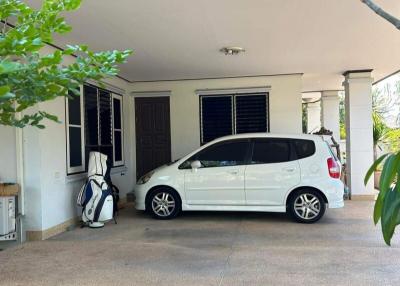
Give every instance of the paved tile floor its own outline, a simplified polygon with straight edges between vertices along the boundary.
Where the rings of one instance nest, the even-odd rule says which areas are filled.
[[[29,243],[0,252],[0,285],[364,285],[400,285],[400,233],[396,237],[391,248],[384,245],[379,227],[374,227],[371,218],[373,202],[347,202],[344,209],[330,210],[319,223],[311,225],[293,223],[284,214],[246,213],[231,212],[227,213],[206,212],[186,213],[174,220],[168,221],[153,220],[145,214],[128,207],[121,212],[117,225],[109,224],[104,228],[96,230],[85,228],[72,230],[46,241]]]

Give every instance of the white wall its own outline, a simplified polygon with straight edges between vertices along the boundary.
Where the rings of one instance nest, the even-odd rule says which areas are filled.
[[[336,140],[340,140],[340,129],[339,106],[340,101],[339,96],[339,91],[323,91],[321,98],[321,125],[327,129],[333,131],[333,136]]]
[[[32,127],[28,127],[24,130],[25,148],[26,198],[25,203],[27,213],[27,230],[44,230],[64,222],[78,215],[76,204],[77,193],[84,182],[85,176],[79,175],[67,176],[66,148],[65,111],[65,98],[58,98],[55,100],[39,104],[38,107],[41,110],[47,110],[58,117],[61,123],[46,121],[46,129],[40,130]],[[130,143],[129,124],[125,125],[124,151],[126,163],[126,168],[120,168],[113,172],[113,183],[117,185],[120,189],[122,198],[128,192],[132,190],[134,182],[132,174],[135,172],[132,168],[132,161],[130,149]],[[129,116],[128,108],[130,104],[126,104],[124,114]],[[124,87],[125,83],[121,81],[118,86]],[[131,119],[125,116],[124,123]],[[38,223],[38,217],[41,217],[41,223]],[[41,214],[36,213],[41,209]]]
[[[353,72],[348,72],[345,76],[345,80],[343,83],[345,90],[346,124],[346,148],[347,152],[346,167],[348,185],[351,191],[352,195],[357,196],[358,195],[372,197],[374,196],[374,188],[373,179],[369,180],[365,186],[364,181],[364,177],[373,162],[373,140],[372,103],[372,87],[373,79],[371,76],[371,71],[358,71]]]
[[[313,133],[319,131],[321,127],[321,103],[322,102],[318,101],[317,102],[309,103],[307,105],[307,132],[309,133]]]
[[[15,128],[11,127],[5,126],[0,125],[0,182],[16,182],[17,177],[16,174],[16,139]]]
[[[171,91],[170,99],[172,159],[177,159],[192,151],[200,145],[199,99],[195,92],[196,90],[201,89],[238,88],[270,86],[271,88],[269,95],[270,111],[270,128],[272,133],[302,133],[302,127],[301,93],[302,83],[302,76],[298,74],[291,75],[252,77],[217,79],[172,81],[148,82],[136,82],[131,85],[130,92],[157,91]]]
[[[42,130],[29,126],[23,129],[23,139],[25,182],[25,205],[26,213],[23,224],[25,230],[30,231],[45,230],[74,218],[79,214],[76,205],[76,199],[77,193],[84,182],[85,175],[67,176],[66,164],[66,147],[65,112],[65,98],[58,98],[55,100],[41,103],[29,111],[44,110],[57,116],[61,122],[45,121],[46,128]],[[133,159],[131,149],[130,118],[129,107],[130,101],[127,95],[124,95],[124,150],[126,166],[113,171],[113,182],[120,188],[122,198],[133,189],[135,171],[132,166]],[[5,128],[0,128],[1,141],[0,147],[4,147],[8,160],[15,163],[15,155],[8,155],[15,151],[15,135],[11,136],[11,131]],[[117,78],[107,79],[106,83],[126,91],[129,83]],[[0,169],[0,176],[5,168],[2,159]],[[3,142],[3,134],[7,134],[7,143]],[[47,47],[42,52],[46,53],[53,50]],[[7,176],[15,177],[15,170]],[[66,61],[73,61],[72,57]],[[16,166],[11,163],[12,169]]]
[[[23,190],[25,195],[24,199],[25,213],[22,224],[24,230],[41,230],[43,225],[42,220],[42,196],[43,192],[42,187],[42,179],[41,172],[43,164],[41,156],[44,151],[40,143],[40,133],[37,128],[29,127],[25,127],[23,130],[23,148],[24,174],[24,188]],[[33,108],[29,111],[37,111],[37,108]]]

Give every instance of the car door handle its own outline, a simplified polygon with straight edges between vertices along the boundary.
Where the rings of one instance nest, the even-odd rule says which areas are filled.
[[[295,168],[289,168],[291,167],[287,168],[282,169],[287,172],[291,172],[290,173],[295,171]]]
[[[229,174],[234,175],[238,175],[238,171],[234,170],[235,171],[228,171]]]

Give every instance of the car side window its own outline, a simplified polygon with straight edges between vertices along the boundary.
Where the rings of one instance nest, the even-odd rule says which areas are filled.
[[[249,141],[239,140],[231,141],[217,143],[206,148],[196,154],[189,159],[180,166],[180,168],[190,168],[190,163],[196,160],[201,161],[202,168],[219,167],[242,165],[246,164],[246,159],[249,145]]]
[[[252,155],[251,164],[262,164],[279,163],[284,162],[291,161],[292,156],[291,155],[291,145],[289,140],[281,139],[273,139],[267,138],[269,139],[257,139],[253,140],[254,144],[253,147],[253,151]]]
[[[314,141],[310,140],[300,139],[293,140],[293,141],[297,156],[297,159],[301,159],[306,158],[311,156],[315,153],[316,149]]]

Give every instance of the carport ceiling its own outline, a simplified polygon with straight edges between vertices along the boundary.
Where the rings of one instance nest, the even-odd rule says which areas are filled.
[[[132,81],[142,81],[260,75],[304,73],[303,91],[330,89],[341,89],[342,72],[351,69],[374,69],[375,81],[400,69],[400,31],[375,14],[359,0],[251,0],[247,1],[239,0],[152,0],[86,0],[79,11],[66,14],[74,28],[72,33],[57,39],[56,43],[61,46],[67,43],[86,43],[96,50],[111,49],[132,49],[136,52],[122,68],[122,76]],[[400,0],[375,0],[378,4],[393,14],[400,16]],[[244,46],[246,53],[236,56],[226,56],[218,51],[222,46]],[[41,3],[35,0],[35,4]]]

